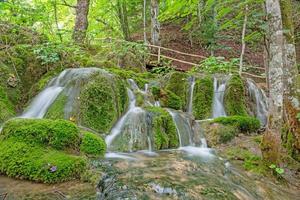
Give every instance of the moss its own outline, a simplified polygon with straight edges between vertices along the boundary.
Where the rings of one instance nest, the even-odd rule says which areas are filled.
[[[10,140],[0,141],[0,173],[8,175],[8,176],[22,179],[26,179],[39,182],[50,183],[55,183],[70,180],[75,178],[79,178],[80,174],[85,170],[86,166],[86,162],[83,158],[66,154],[58,151],[49,149],[36,145],[27,144],[24,142],[16,141],[11,138]]]
[[[165,90],[168,90],[179,96],[182,102],[182,107],[181,109],[185,110],[187,103],[188,84],[187,77],[188,79],[188,75],[184,73],[177,72],[173,72],[169,74],[166,76],[167,81],[165,85]]]
[[[213,94],[213,81],[211,77],[206,77],[196,81],[194,90],[193,107],[193,115],[194,115],[196,119],[206,119],[210,117],[212,112]]]
[[[110,75],[110,76],[103,74],[98,74],[92,77],[91,76],[91,81],[83,88],[80,94],[80,116],[82,125],[93,129],[98,131],[107,133],[113,125],[126,109],[128,102],[128,98],[126,88],[126,82],[119,77]]]
[[[152,94],[155,99],[155,100],[159,100],[160,96],[161,90],[160,88],[156,86],[152,86],[151,89]]]
[[[15,115],[14,107],[13,105],[8,98],[8,97],[6,93],[2,87],[0,85],[0,108],[1,112],[0,113],[0,123],[4,122],[6,120]]]
[[[168,90],[161,90],[160,95],[160,101],[163,107],[166,107],[174,109],[179,110],[183,108],[183,103],[180,97],[178,96],[174,93]]]
[[[159,150],[160,149],[175,148],[179,146],[179,141],[176,129],[176,127],[170,114],[165,110],[161,108],[157,107],[147,107],[146,110],[151,113],[153,131],[154,137],[154,143],[155,149]]]
[[[84,132],[83,135],[80,147],[80,151],[88,155],[93,156],[103,156],[106,150],[106,146],[105,142],[101,137],[89,132]]]
[[[135,92],[136,100],[136,106],[142,107],[144,104],[145,100],[144,95],[140,92]]]
[[[261,157],[257,155],[246,149],[235,147],[231,147],[225,151],[226,156],[231,160],[239,160],[243,161],[243,166],[246,170],[254,172],[259,174],[263,174],[266,173],[267,168]]]
[[[236,75],[233,75],[229,81],[225,92],[224,101],[225,110],[228,116],[229,115],[241,115],[245,116],[247,115],[245,97],[245,89],[244,84],[240,76]]]
[[[63,120],[34,119],[14,119],[6,122],[1,133],[0,138],[1,140],[5,140],[12,137],[16,141],[23,141],[27,143],[34,144],[49,146],[56,149],[60,150],[65,149],[78,149],[80,139],[79,130],[73,123]]]
[[[63,93],[59,95],[59,96],[50,107],[47,112],[45,116],[45,118],[52,119],[65,119],[65,116],[64,109],[67,101],[67,97]]]
[[[260,128],[260,121],[257,119],[253,117],[239,116],[230,116],[228,117],[222,117],[216,118],[210,123],[217,123],[225,125],[229,125],[237,127],[241,132],[246,133],[250,133],[258,131]]]

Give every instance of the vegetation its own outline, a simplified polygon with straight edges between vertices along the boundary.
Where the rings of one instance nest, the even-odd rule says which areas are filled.
[[[229,81],[226,89],[224,98],[225,110],[228,115],[238,115],[245,116],[247,115],[245,97],[245,89],[243,81],[240,76],[237,75],[233,75]]]
[[[92,133],[87,132],[83,132],[82,140],[80,146],[80,151],[88,155],[93,156],[103,156],[106,150],[106,145],[103,139],[100,137]]]
[[[210,123],[219,123],[225,125],[230,125],[235,127],[239,129],[241,132],[246,133],[253,133],[259,130],[260,128],[260,121],[257,119],[252,117],[240,116],[231,116],[227,117],[220,117],[215,119]]]
[[[179,140],[176,129],[175,125],[172,118],[169,113],[165,110],[161,108],[157,107],[147,107],[146,110],[150,112],[152,116],[152,122],[154,137],[154,141],[155,149],[163,149],[174,148],[179,146]]]
[[[239,132],[239,130],[236,126],[232,125],[214,124],[213,125],[207,124],[209,125],[205,126],[205,134],[208,144],[210,147],[214,147],[220,144],[226,143],[231,141]]]
[[[195,87],[194,89],[193,108],[193,113],[196,119],[206,119],[210,117],[212,112],[213,96],[213,82],[211,77],[207,76],[196,81]]]

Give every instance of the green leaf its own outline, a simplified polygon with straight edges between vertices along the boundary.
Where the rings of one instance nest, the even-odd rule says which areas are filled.
[[[276,168],[275,170],[279,175],[280,173],[280,175],[284,173],[284,169],[280,168]]]
[[[274,164],[272,164],[268,167],[271,169],[275,169],[276,167],[276,165]]]

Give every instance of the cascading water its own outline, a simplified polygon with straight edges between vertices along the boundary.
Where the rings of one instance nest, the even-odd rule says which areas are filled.
[[[195,77],[191,76],[189,82],[190,87],[189,92],[189,97],[188,104],[187,113],[192,115],[193,113],[193,96],[195,84]]]
[[[267,123],[267,114],[268,110],[267,103],[267,98],[265,93],[263,89],[258,88],[254,81],[250,79],[247,79],[247,82],[249,95],[251,99],[255,104],[255,113],[256,117],[260,120],[262,126],[265,126]]]
[[[56,99],[60,94],[70,83],[85,79],[85,78],[89,77],[92,73],[99,72],[104,72],[106,71],[96,68],[76,68],[74,69],[67,69],[63,71],[60,75],[55,78],[51,80],[47,87],[33,99],[33,100],[26,111],[19,117],[24,118],[43,118],[49,108]]]
[[[224,107],[224,98],[226,87],[227,82],[228,78],[220,78],[214,77],[214,89],[213,106],[213,112],[212,117],[215,118],[223,116],[226,116],[225,108]]]

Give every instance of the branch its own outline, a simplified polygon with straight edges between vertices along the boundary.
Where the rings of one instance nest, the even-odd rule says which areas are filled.
[[[72,5],[66,2],[66,0],[61,0],[64,1],[60,4],[59,5],[65,6],[73,8],[75,8],[76,10],[77,6]]]

